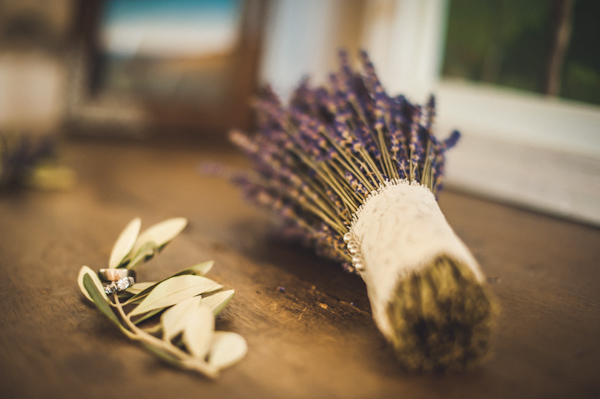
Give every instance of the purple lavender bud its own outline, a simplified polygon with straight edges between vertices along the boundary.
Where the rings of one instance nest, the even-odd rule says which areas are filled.
[[[454,147],[460,138],[460,133],[458,130],[454,130],[448,138],[442,141],[444,148],[447,149]]]

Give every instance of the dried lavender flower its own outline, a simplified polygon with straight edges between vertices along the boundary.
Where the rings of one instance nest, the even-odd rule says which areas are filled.
[[[483,275],[475,259],[447,223],[434,197],[442,187],[446,151],[455,145],[461,135],[455,130],[445,141],[434,137],[435,101],[432,96],[425,106],[413,104],[403,96],[390,97],[384,89],[367,54],[361,51],[362,73],[351,70],[346,53],[341,52],[341,69],[330,76],[328,86],[313,88],[305,79],[295,92],[288,106],[283,105],[272,90],[265,89],[256,103],[259,123],[258,135],[251,137],[236,131],[230,137],[252,160],[254,171],[236,179],[247,197],[259,205],[276,210],[294,231],[303,233],[306,242],[315,247],[319,254],[341,262],[345,269],[359,274],[366,282],[374,318],[382,333],[392,345],[401,363],[409,370],[466,369],[478,365],[488,352],[494,306],[483,284]]]

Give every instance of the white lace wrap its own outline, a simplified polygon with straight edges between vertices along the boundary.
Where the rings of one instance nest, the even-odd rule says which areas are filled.
[[[454,232],[445,219],[432,192],[426,187],[415,182],[411,183],[406,180],[396,180],[388,183],[369,195],[366,201],[356,213],[348,235],[350,241],[358,250],[353,258],[356,267],[366,284],[374,318],[383,335],[389,338],[394,335],[385,311],[400,278],[412,272],[420,270],[441,255],[447,255],[465,264],[472,269],[478,279],[483,282],[483,275],[475,259],[466,246]]]

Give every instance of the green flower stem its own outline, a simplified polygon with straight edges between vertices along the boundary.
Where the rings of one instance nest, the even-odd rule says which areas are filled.
[[[174,357],[180,362],[176,363],[183,368],[190,370],[196,371],[212,379],[218,378],[218,370],[204,362],[194,358],[179,348],[166,341],[149,334],[134,324],[129,316],[125,313],[122,305],[116,293],[113,293],[114,304],[118,310],[120,315],[131,331],[128,335],[131,339],[139,341],[149,346],[163,351]]]

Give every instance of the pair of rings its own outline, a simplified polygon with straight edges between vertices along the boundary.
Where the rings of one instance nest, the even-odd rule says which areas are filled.
[[[106,269],[99,269],[98,274],[99,278],[104,282],[108,282],[108,284],[104,287],[106,294],[110,294],[126,290],[134,284],[136,275],[135,271],[126,269],[121,269],[110,268]]]

